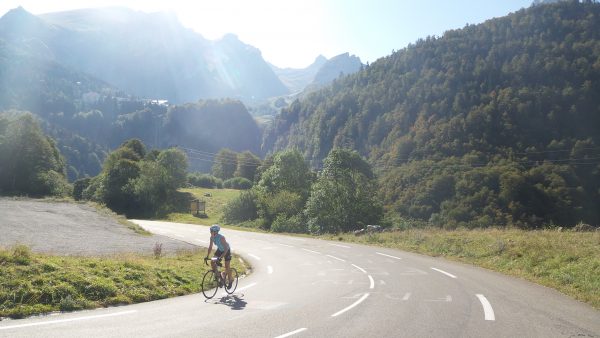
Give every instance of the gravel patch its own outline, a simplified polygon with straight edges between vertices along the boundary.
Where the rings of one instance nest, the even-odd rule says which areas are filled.
[[[103,213],[88,205],[75,203],[46,201],[37,200],[0,198],[0,247],[7,248],[17,244],[23,244],[28,246],[35,252],[62,255],[80,255],[87,256],[108,255],[122,253],[132,253],[153,254],[153,250],[156,243],[162,243],[162,253],[168,253],[197,248],[196,246],[160,235],[141,235],[121,224],[114,217]]]

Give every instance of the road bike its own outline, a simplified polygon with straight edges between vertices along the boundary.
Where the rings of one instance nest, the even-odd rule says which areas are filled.
[[[202,292],[207,299],[211,299],[215,296],[217,292],[219,287],[223,287],[227,294],[232,294],[237,287],[238,281],[238,274],[236,268],[230,267],[232,279],[230,285],[226,282],[227,276],[224,278],[219,270],[219,267],[222,267],[221,258],[214,257],[209,260],[216,262],[214,270],[212,268],[205,273],[203,277],[201,286]],[[203,259],[208,266],[208,258]]]

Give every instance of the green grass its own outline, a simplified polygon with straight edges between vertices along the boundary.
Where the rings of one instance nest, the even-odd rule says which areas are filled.
[[[167,214],[164,220],[174,222],[194,224],[209,225],[216,223],[221,223],[222,209],[230,200],[238,196],[241,191],[232,189],[219,189],[197,188],[190,188],[188,189],[180,189],[181,192],[190,193],[196,198],[206,201],[206,218],[203,218],[195,216],[190,213],[173,213]],[[206,194],[211,194],[211,197],[203,196]]]
[[[600,232],[544,231],[527,231],[511,229],[452,230],[426,229],[401,231],[370,234],[359,236],[348,234],[324,236],[325,238],[398,249],[436,256],[441,256],[449,259],[480,266],[506,274],[523,278],[539,284],[554,288],[600,310]]]
[[[0,317],[20,318],[31,315],[56,311],[68,311],[142,302],[199,292],[202,274],[209,268],[201,261],[205,255],[205,249],[178,253],[174,255],[159,257],[129,254],[110,257],[96,258],[92,257],[54,256],[34,254],[25,246],[17,246],[8,250],[0,248],[0,313]],[[242,276],[248,269],[236,259],[232,259],[232,264]]]

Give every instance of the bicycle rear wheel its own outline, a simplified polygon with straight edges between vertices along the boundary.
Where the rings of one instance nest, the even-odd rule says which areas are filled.
[[[228,287],[228,285],[225,285],[225,291],[229,294],[231,294],[236,290],[238,282],[238,274],[236,269],[234,268],[230,268],[232,277],[232,282],[231,287]]]
[[[212,270],[208,270],[204,275],[203,277],[201,286],[202,292],[207,299],[211,299],[212,298],[216,295],[218,288],[217,280],[215,275],[213,271]]]

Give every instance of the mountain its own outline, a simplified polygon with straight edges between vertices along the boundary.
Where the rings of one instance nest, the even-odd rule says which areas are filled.
[[[72,70],[85,73],[104,81],[128,93],[147,98],[166,99],[175,103],[192,102],[202,98],[232,97],[249,100],[287,94],[287,89],[276,76],[262,57],[258,49],[242,43],[234,36],[228,35],[217,41],[210,41],[183,26],[173,14],[160,12],[149,14],[121,8],[86,9],[33,16],[21,7],[10,11],[0,19],[0,39],[32,56],[54,62]]]
[[[311,84],[313,86],[322,86],[331,83],[335,79],[343,75],[349,75],[355,73],[360,70],[363,65],[359,57],[353,55],[349,55],[349,53],[343,53],[332,58],[323,65],[316,74]]]
[[[600,108],[600,3],[569,1],[534,6],[503,17],[445,32],[442,37],[428,37],[373,63],[357,73],[335,80],[332,84],[293,103],[278,116],[263,141],[264,152],[298,147],[316,168],[333,147],[356,149],[373,163],[381,178],[380,193],[390,217],[416,219],[442,226],[501,225],[540,227],[555,224],[571,226],[581,221],[593,224],[600,222]]]
[[[282,82],[288,88],[291,93],[297,93],[301,91],[314,80],[315,76],[321,68],[329,60],[320,54],[312,64],[305,68],[279,68],[271,64],[270,63],[271,68]]]

